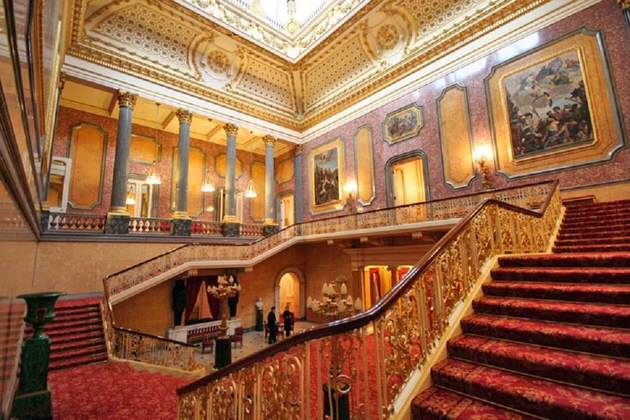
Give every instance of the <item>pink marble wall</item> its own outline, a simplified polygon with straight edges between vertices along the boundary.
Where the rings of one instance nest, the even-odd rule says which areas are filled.
[[[108,138],[105,168],[102,189],[102,199],[100,204],[90,211],[73,209],[69,208],[70,212],[77,212],[99,214],[105,214],[109,208],[111,197],[113,167],[115,156],[117,125],[117,119],[104,117],[61,106],[53,151],[54,156],[69,157],[70,135],[72,127],[82,122],[87,122],[101,127],[107,134]],[[157,217],[166,218],[171,216],[170,204],[171,190],[171,168],[174,148],[177,147],[178,139],[176,134],[155,129],[133,123],[133,133],[156,138],[161,147],[160,160],[155,166],[163,182],[159,187],[159,207]],[[191,145],[202,150],[206,156],[206,162],[211,174],[215,173],[214,169],[215,156],[226,153],[225,147],[220,145],[191,138]],[[264,156],[237,150],[237,157],[242,162],[243,174],[237,180],[237,189],[244,190],[251,175],[251,161],[258,161],[264,163]],[[150,167],[146,165],[129,162],[128,173],[133,174],[148,174]],[[244,222],[249,223],[254,223],[250,216],[249,200],[244,200]],[[294,180],[276,186],[277,192],[294,189]],[[213,214],[204,211],[197,219],[204,220],[213,220]],[[213,181],[216,185],[223,185],[224,180],[215,174]],[[292,151],[278,157],[276,161],[292,157]],[[206,206],[210,205],[211,194],[206,194]]]
[[[307,157],[310,150],[330,140],[341,137],[345,143],[346,177],[355,177],[353,139],[357,130],[364,125],[370,125],[373,129],[376,181],[376,199],[366,210],[386,207],[385,164],[389,158],[408,151],[423,150],[428,158],[430,198],[435,199],[473,192],[480,190],[480,179],[474,179],[469,187],[456,190],[451,189],[444,180],[439,139],[436,100],[445,88],[457,83],[467,88],[468,93],[474,144],[490,142],[492,137],[486,100],[484,79],[490,74],[492,67],[510,58],[505,56],[509,50],[504,48],[398,99],[359,117],[317,138],[304,146],[305,159],[304,176],[307,181]],[[620,107],[619,113],[623,116],[622,123],[626,138],[630,137],[630,65],[630,27],[617,3],[613,0],[604,1],[528,36],[528,49],[539,46],[583,27],[602,32],[612,77]],[[508,186],[559,178],[562,189],[619,180],[630,179],[630,149],[626,147],[617,153],[611,161],[550,173],[510,180],[498,175],[495,180],[497,187]],[[423,106],[425,123],[418,136],[391,146],[382,139],[382,124],[387,114],[412,102]],[[316,218],[310,212],[308,184],[303,185],[305,201],[305,220]],[[515,52],[513,56],[524,53],[523,42],[517,42],[511,46]],[[336,213],[328,213],[321,216],[330,216]]]

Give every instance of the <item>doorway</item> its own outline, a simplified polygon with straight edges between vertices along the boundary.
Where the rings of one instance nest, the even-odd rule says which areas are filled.
[[[306,315],[305,310],[305,295],[304,280],[302,274],[296,269],[285,269],[280,274],[276,281],[275,296],[275,305],[278,314],[281,314],[288,303],[296,319],[302,318]]]
[[[428,183],[428,171],[426,154],[422,151],[418,150],[395,156],[389,159],[385,165],[387,192],[387,205],[390,207],[426,201],[430,199]]]
[[[294,224],[294,194],[287,194],[279,197],[278,202],[279,207],[278,209],[279,219],[278,221],[280,229],[281,229]]]
[[[128,180],[128,190],[126,202],[127,204],[127,211],[131,217],[137,217],[148,218],[152,216],[153,190],[153,186],[145,181],[137,180]]]

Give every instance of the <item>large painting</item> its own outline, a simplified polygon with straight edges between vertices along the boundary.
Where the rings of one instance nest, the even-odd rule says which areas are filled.
[[[604,52],[603,40],[599,33],[581,29],[494,67],[486,82],[496,153],[497,171],[511,178],[577,166],[611,159],[616,150],[622,147],[624,141],[620,126],[615,97]]]
[[[383,136],[384,140],[391,144],[406,140],[416,136],[424,125],[422,109],[419,105],[411,104],[395,111],[387,115],[383,125]]]
[[[588,100],[585,87],[582,67],[577,50],[571,50],[548,59],[507,77],[504,81],[508,109],[510,116],[510,132],[514,157],[518,159],[553,150],[590,142],[594,140]]]
[[[311,201],[311,209],[312,213],[318,213],[337,210],[342,206],[342,184],[344,181],[344,153],[342,139],[337,139],[316,148],[310,152],[309,157]]]

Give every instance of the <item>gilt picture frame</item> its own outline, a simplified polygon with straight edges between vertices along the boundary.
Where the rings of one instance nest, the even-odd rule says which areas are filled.
[[[337,211],[343,208],[343,183],[345,180],[345,156],[344,143],[340,137],[312,149],[309,154],[309,170],[310,210],[312,214],[319,214],[333,211]]]
[[[383,136],[384,141],[390,144],[394,144],[400,142],[410,139],[418,135],[424,125],[424,121],[423,108],[415,103],[413,103],[387,114],[382,126]]]
[[[621,129],[617,101],[608,68],[602,34],[582,28],[495,66],[486,80],[486,91],[496,159],[497,171],[508,178],[513,178],[585,165],[611,159],[616,151],[623,147],[625,140]]]

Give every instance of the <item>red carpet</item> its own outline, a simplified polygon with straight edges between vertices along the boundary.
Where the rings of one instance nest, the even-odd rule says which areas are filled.
[[[586,419],[630,419],[630,200],[603,204],[575,203],[568,207],[552,254],[505,257],[499,259],[499,267],[492,272],[492,282],[483,286],[484,296],[473,303],[474,314],[461,321],[463,335],[448,341],[448,358],[432,368],[433,386],[416,397],[412,405],[413,419],[515,419],[532,417]]]
[[[51,351],[49,365],[50,371],[54,370],[86,364],[105,361],[108,359],[103,331],[99,304],[101,300],[99,296],[84,298],[75,298],[69,296],[56,302],[54,320],[45,326],[44,333],[51,338]],[[32,334],[32,330],[27,327],[27,335]]]
[[[49,373],[49,383],[53,401],[53,418],[62,420],[71,419],[143,419],[176,419],[177,407],[176,388],[191,381],[182,378],[136,370],[125,363],[98,363],[54,371]]]

